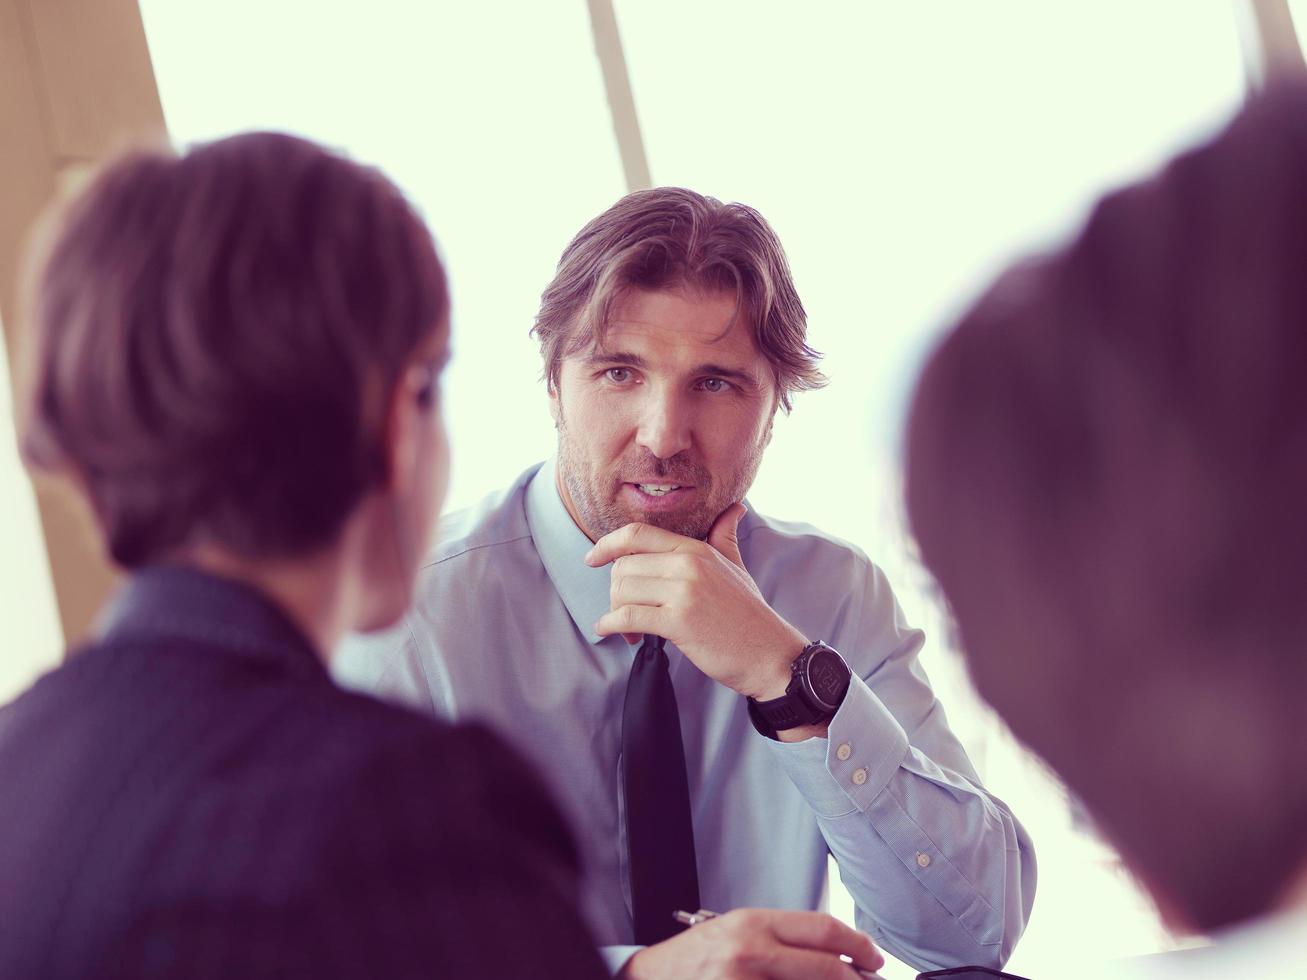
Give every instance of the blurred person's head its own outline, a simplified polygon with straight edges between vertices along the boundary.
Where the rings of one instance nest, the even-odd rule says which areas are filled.
[[[587,224],[565,249],[552,282],[544,292],[532,332],[540,342],[552,408],[559,434],[559,483],[570,513],[593,539],[633,521],[643,521],[694,537],[705,537],[718,515],[745,495],[755,476],[778,408],[790,409],[792,393],[824,385],[817,353],[806,342],[806,316],[778,238],[759,212],[740,204],[726,204],[682,188],[659,188],[630,194]]]
[[[1285,903],[1307,874],[1307,450],[1307,92],[1287,89],[1255,103],[1213,141],[1172,161],[1157,177],[1105,197],[1074,241],[1056,255],[1014,269],[988,292],[934,353],[920,381],[908,428],[907,500],[922,555],[950,603],[975,683],[1023,741],[1044,757],[1088,808],[1175,926],[1205,932],[1259,915]]]
[[[407,605],[417,562],[447,486],[448,452],[440,411],[438,379],[447,354],[449,306],[445,277],[430,234],[401,194],[385,177],[298,138],[255,132],[200,146],[180,155],[162,149],[131,152],[104,166],[52,217],[30,281],[31,345],[22,449],[31,466],[68,475],[88,500],[113,562],[128,570],[155,563],[193,563],[255,579],[270,570],[317,568],[333,573],[341,629],[374,629],[395,620]]]

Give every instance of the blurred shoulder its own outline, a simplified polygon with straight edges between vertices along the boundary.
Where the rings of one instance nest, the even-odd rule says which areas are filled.
[[[428,572],[434,567],[488,549],[493,549],[530,539],[530,530],[526,515],[526,488],[542,464],[537,463],[528,468],[509,486],[488,494],[471,506],[441,516],[435,542],[427,553],[423,571]]]
[[[333,656],[332,671],[337,680],[352,688],[382,692],[410,704],[430,705],[432,684],[439,686],[440,654],[434,635],[464,628],[473,629],[495,613],[496,599],[505,600],[521,577],[539,564],[526,515],[526,488],[540,467],[537,463],[523,472],[511,485],[486,495],[472,506],[442,515],[436,537],[418,572],[411,607],[398,623],[377,632],[352,634],[345,638]]]

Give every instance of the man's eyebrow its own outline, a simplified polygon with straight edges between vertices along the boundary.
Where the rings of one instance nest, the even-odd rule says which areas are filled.
[[[645,359],[636,353],[620,351],[593,351],[584,358],[584,362],[589,366],[597,366],[607,364],[619,364],[644,369],[648,366]]]
[[[754,372],[712,364],[703,364],[698,366],[695,373],[703,375],[718,377],[735,382],[748,387],[755,387],[759,386],[759,380]]]

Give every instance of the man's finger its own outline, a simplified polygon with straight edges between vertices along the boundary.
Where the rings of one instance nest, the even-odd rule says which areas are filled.
[[[651,633],[662,636],[666,618],[661,607],[642,605],[623,605],[601,617],[595,625],[595,633],[600,636],[607,636],[617,634],[638,634]]]
[[[764,965],[760,973],[769,980],[859,980],[859,974],[847,963],[840,960],[838,954],[783,946],[777,946]]]
[[[636,522],[625,526],[599,539],[584,559],[591,567],[600,567],[623,555],[671,552],[700,544],[695,540],[652,525]]]
[[[656,554],[638,554],[624,555],[614,560],[612,570],[614,579],[629,575],[670,579],[681,577],[684,573],[682,556],[674,553],[658,553]]]
[[[614,576],[610,589],[610,604],[614,609],[627,605],[663,606],[674,600],[679,587],[677,583],[658,576],[630,575],[625,574],[621,576]]]
[[[776,911],[771,917],[770,928],[779,941],[787,945],[849,956],[856,965],[865,969],[876,970],[885,963],[883,957],[869,936],[844,924],[824,913],[800,911]]]

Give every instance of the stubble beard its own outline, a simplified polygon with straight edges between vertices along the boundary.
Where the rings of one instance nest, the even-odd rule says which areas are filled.
[[[767,442],[765,438],[752,448],[739,467],[720,482],[701,464],[681,454],[665,460],[648,453],[624,458],[614,471],[606,473],[590,465],[571,436],[561,411],[556,424],[558,435],[558,464],[561,481],[583,525],[581,529],[594,541],[637,520],[690,538],[705,540],[720,514],[732,504],[743,499],[755,477]],[[665,513],[641,511],[619,503],[615,496],[620,490],[619,475],[646,475],[651,473],[669,482],[695,486],[703,495],[701,504],[689,510]]]

